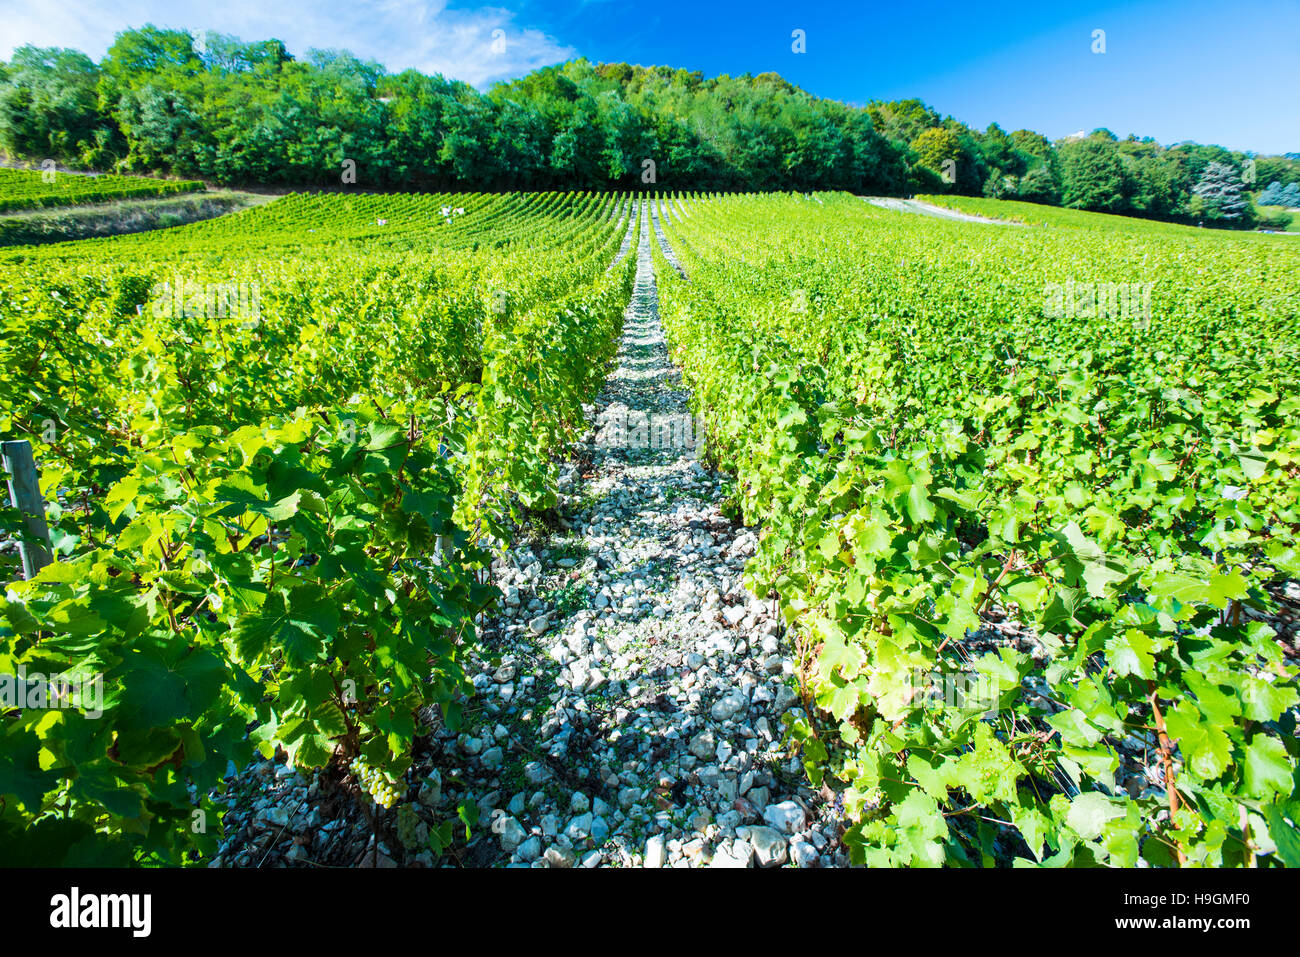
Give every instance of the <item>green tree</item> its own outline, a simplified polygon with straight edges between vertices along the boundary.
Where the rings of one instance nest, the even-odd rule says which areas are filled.
[[[1243,158],[1242,154],[1236,154],[1221,146],[1190,143],[1179,143],[1169,148],[1169,153],[1182,160],[1194,181],[1198,181],[1208,165],[1213,162],[1232,166],[1239,169]]]
[[[1243,226],[1253,225],[1254,220],[1250,204],[1243,190],[1239,171],[1234,166],[1212,161],[1204,171],[1194,189],[1194,194],[1201,202],[1199,209],[1205,219],[1224,225]]]
[[[1065,141],[1059,146],[1063,176],[1063,202],[1066,207],[1095,211],[1118,212],[1125,208],[1124,176],[1117,148],[1113,140],[1100,136],[1091,136],[1081,140]]]
[[[1016,148],[1014,140],[997,124],[993,122],[979,138],[979,147],[987,164],[1003,173],[1019,177],[1027,168],[1024,155]]]
[[[907,143],[912,142],[926,129],[940,126],[942,121],[938,113],[917,98],[888,102],[873,102],[867,108],[875,126],[885,137]]]
[[[957,133],[943,127],[932,127],[921,132],[910,144],[918,162],[932,171],[941,175],[955,176],[962,162],[969,159]]]
[[[119,33],[99,66],[77,51],[22,48],[0,70],[0,150],[25,159],[54,157],[99,168],[167,172],[231,183],[337,184],[344,160],[352,160],[363,188],[599,188],[639,186],[643,160],[654,159],[660,184],[697,189],[840,189],[885,194],[927,190],[1007,197],[1164,218],[1183,218],[1192,209],[1222,220],[1225,207],[1191,191],[1211,162],[1241,169],[1246,157],[1218,147],[1184,143],[1166,150],[1149,137],[1119,139],[1107,129],[1054,146],[1033,130],[1006,132],[996,123],[979,132],[915,99],[871,103],[865,109],[815,97],[774,73],[713,77],[664,65],[595,64],[582,59],[540,69],[483,93],[461,82],[410,70],[396,75],[342,51],[310,51],[299,61],[277,39],[249,42],[211,31],[200,35],[148,25]],[[1300,159],[1256,156],[1258,184],[1300,182]]]
[[[1017,184],[1017,198],[1032,202],[1054,204],[1059,201],[1059,190],[1054,178],[1045,163],[1040,163],[1027,171]]]
[[[0,79],[0,149],[12,155],[39,159],[57,158],[78,166],[90,161],[110,159],[114,150],[123,148],[111,120],[98,109],[97,91],[99,70],[89,57],[75,50],[25,46],[17,49]]]
[[[1279,181],[1271,182],[1260,194],[1257,199],[1257,204],[1263,206],[1275,206],[1300,207],[1300,184],[1292,182],[1285,185]]]
[[[1014,148],[1019,152],[1028,156],[1037,158],[1045,163],[1055,154],[1051,144],[1043,134],[1021,129],[1013,131],[1009,136]]]
[[[1257,182],[1262,185],[1278,182],[1283,184],[1294,183],[1300,183],[1300,161],[1283,156],[1256,156],[1256,166]]]

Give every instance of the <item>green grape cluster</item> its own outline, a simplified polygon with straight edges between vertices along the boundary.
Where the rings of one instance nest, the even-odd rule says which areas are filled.
[[[418,845],[417,831],[418,819],[414,805],[410,803],[404,803],[397,808],[396,823],[396,830],[399,841],[403,847],[409,850]]]
[[[381,807],[392,808],[397,802],[401,795],[400,783],[385,771],[371,766],[359,757],[353,761],[352,769],[363,790]]]

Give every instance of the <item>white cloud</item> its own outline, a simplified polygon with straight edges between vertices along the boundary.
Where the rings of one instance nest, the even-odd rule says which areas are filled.
[[[151,22],[161,27],[219,31],[245,40],[282,39],[296,57],[312,47],[346,49],[363,58],[377,60],[394,72],[410,68],[463,80],[480,87],[577,56],[577,51],[541,30],[517,23],[514,12],[498,7],[449,8],[446,0],[358,0],[336,4],[319,2],[277,3],[272,0],[229,0],[218,7],[203,0],[72,0],[30,5],[12,0],[0,0],[0,57],[8,58],[15,47],[29,43],[41,46],[65,46],[83,50],[98,60],[119,31]]]
[[[563,61],[577,55],[577,51],[538,29],[517,27],[510,11],[494,7],[485,7],[470,11],[448,9],[445,3],[420,0],[386,0],[382,4],[384,15],[396,23],[410,24],[411,29],[404,33],[399,47],[403,63],[431,73],[436,72],[481,86],[495,80],[519,76],[539,67]]]

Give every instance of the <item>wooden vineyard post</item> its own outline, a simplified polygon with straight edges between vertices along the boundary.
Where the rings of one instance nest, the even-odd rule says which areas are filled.
[[[8,476],[9,497],[14,507],[24,513],[26,530],[30,539],[20,541],[19,546],[25,579],[30,580],[44,567],[52,562],[52,552],[43,501],[40,493],[37,474],[30,442],[19,440],[0,443],[4,469]]]

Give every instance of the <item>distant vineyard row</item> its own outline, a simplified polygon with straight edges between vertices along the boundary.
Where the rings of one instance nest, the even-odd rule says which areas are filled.
[[[205,184],[197,181],[163,180],[142,177],[111,175],[90,176],[57,172],[42,172],[0,168],[0,213],[20,210],[58,207],[125,199],[179,194],[205,189]]]

